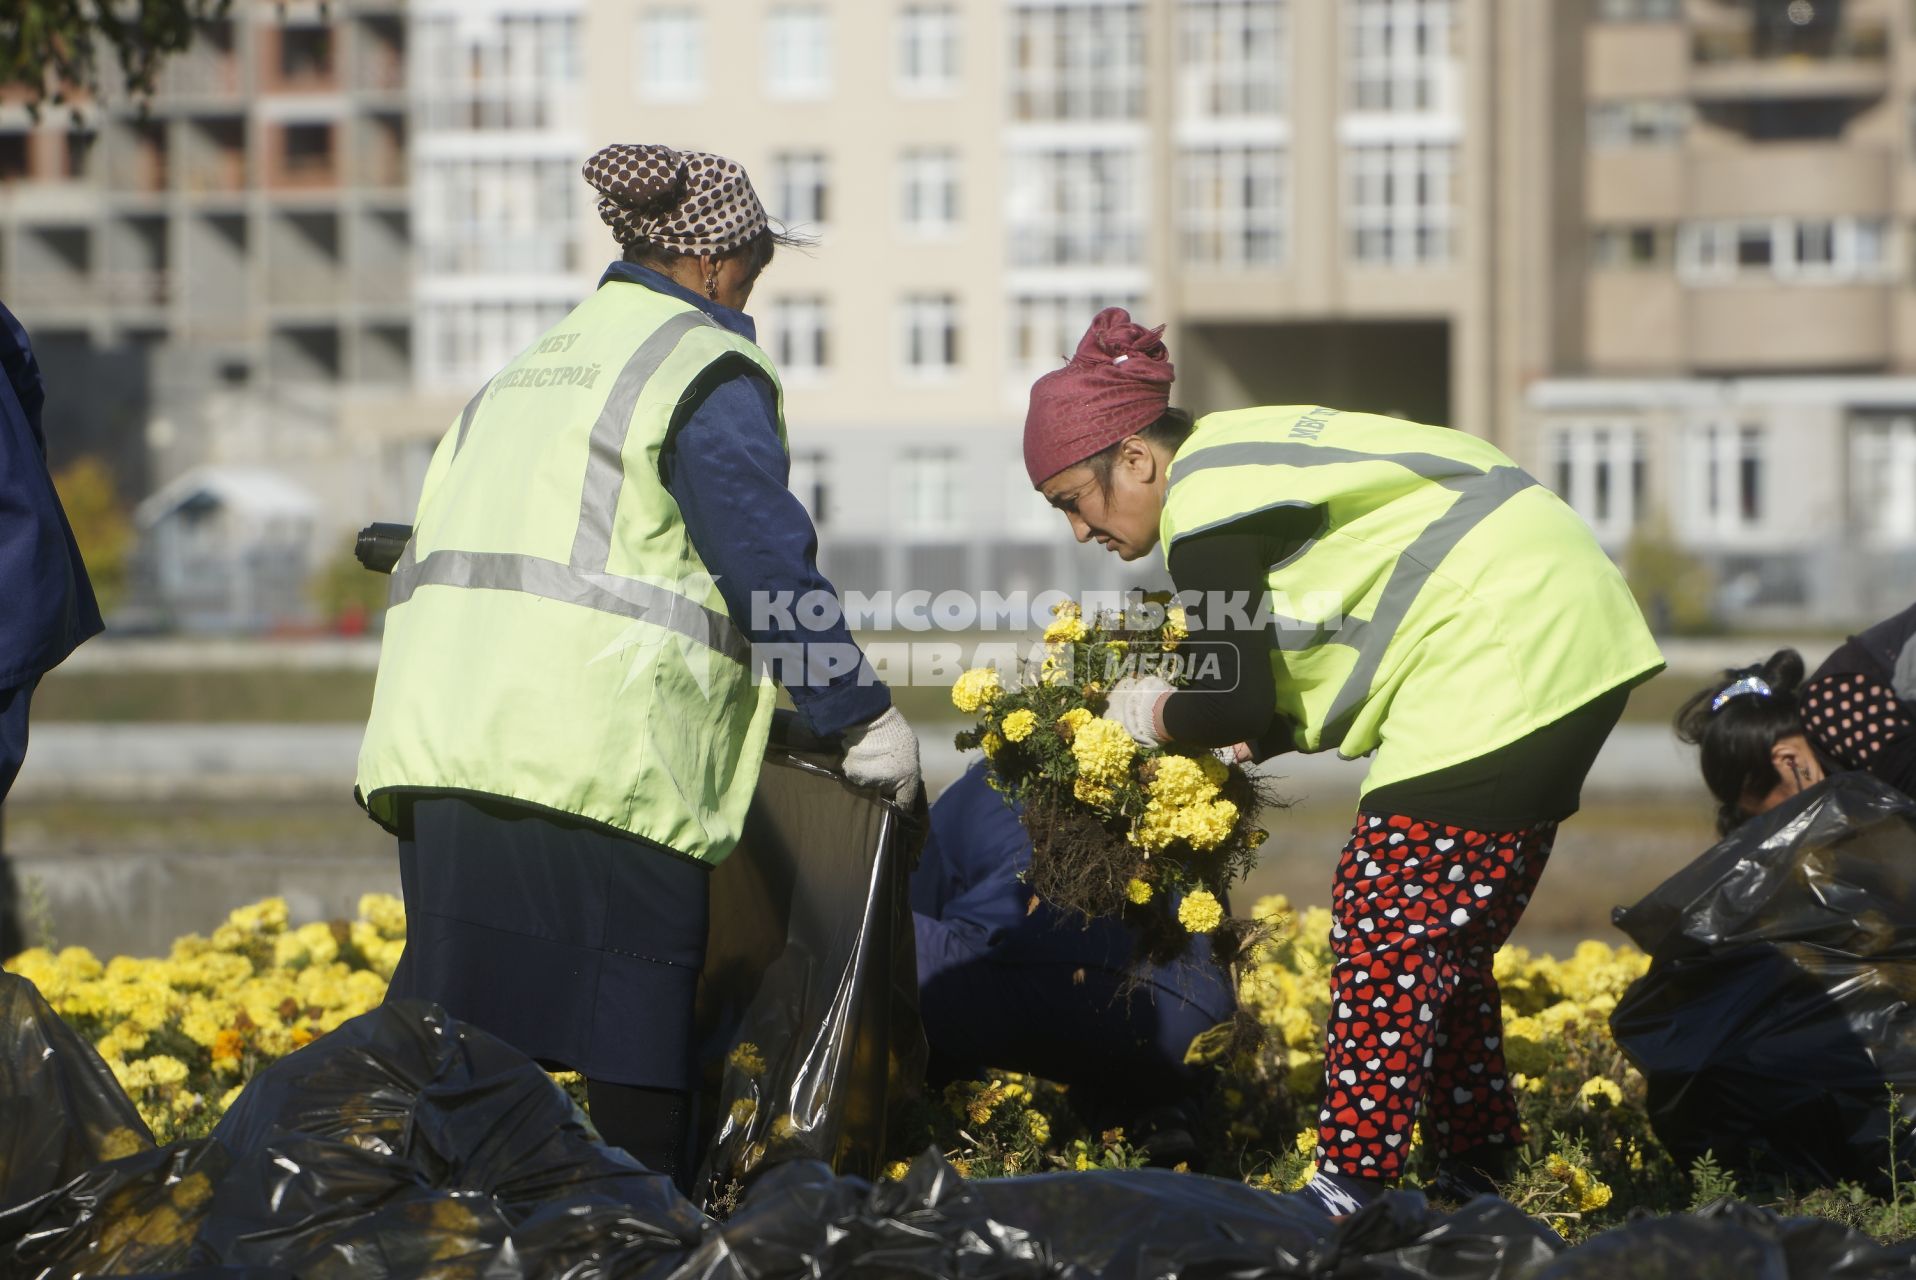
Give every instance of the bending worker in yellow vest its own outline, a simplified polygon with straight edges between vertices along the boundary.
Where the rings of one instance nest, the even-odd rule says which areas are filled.
[[[1499,1049],[1502,1031],[1492,960],[1536,888],[1559,822],[1577,809],[1581,784],[1633,687],[1663,665],[1624,581],[1575,513],[1485,441],[1457,431],[1317,406],[1267,407],[1192,417],[1168,406],[1174,372],[1160,335],[1113,308],[1098,315],[1070,363],[1033,386],[1023,446],[1030,478],[1075,530],[1128,561],[1162,545],[1172,580],[1196,614],[1191,648],[1220,658],[1217,675],[1175,692],[1157,676],[1132,676],[1113,688],[1107,712],[1147,746],[1170,741],[1217,748],[1250,743],[1253,757],[1292,749],[1374,757],[1332,889],[1334,971],[1315,1177],[1305,1191],[1332,1213],[1350,1213],[1399,1175],[1421,1110],[1425,1141],[1442,1160],[1442,1189],[1461,1198],[1490,1187],[1523,1134]]]
[[[918,743],[832,611],[801,611],[832,625],[796,635],[789,601],[833,590],[815,568],[815,531],[790,491],[778,377],[742,310],[778,239],[741,167],[718,156],[623,144],[597,152],[583,170],[623,251],[591,296],[481,387],[440,444],[427,474],[410,543],[396,568],[370,722],[359,759],[357,792],[373,816],[398,835],[409,935],[391,995],[429,998],[546,1063],[585,1074],[594,1123],[653,1170],[684,1176],[693,1000],[706,943],[709,869],[733,850],[755,787],[780,678],[812,731],[844,737],[846,774],[909,803],[918,785]]]

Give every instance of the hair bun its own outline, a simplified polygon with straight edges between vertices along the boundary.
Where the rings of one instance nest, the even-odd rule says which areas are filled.
[[[1794,694],[1804,677],[1805,665],[1801,654],[1792,648],[1785,648],[1775,652],[1754,672],[1760,675],[1777,695]]]

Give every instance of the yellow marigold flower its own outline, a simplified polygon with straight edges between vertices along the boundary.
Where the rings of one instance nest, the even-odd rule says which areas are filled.
[[[1173,833],[1199,851],[1216,848],[1228,839],[1238,820],[1238,808],[1229,800],[1217,799],[1206,802],[1188,805],[1176,811],[1172,818]]]
[[[1006,716],[1001,726],[1003,736],[1007,741],[1015,743],[1022,741],[1029,737],[1036,724],[1036,714],[1027,708],[1020,708]]]
[[[1185,896],[1178,909],[1178,921],[1191,933],[1207,933],[1216,929],[1223,919],[1223,910],[1216,897],[1209,890],[1198,889]]]
[[[1080,706],[1071,708],[1060,717],[1058,723],[1060,733],[1068,739],[1080,728],[1095,718],[1089,709]]]
[[[1081,776],[1098,783],[1110,785],[1122,782],[1136,753],[1136,744],[1120,722],[1101,717],[1091,719],[1077,728],[1071,746]]]
[[[103,1160],[116,1160],[150,1148],[149,1144],[132,1130],[123,1127],[113,1129],[102,1139],[100,1149]]]
[[[740,1042],[728,1056],[728,1063],[748,1075],[760,1075],[766,1070],[766,1062],[758,1046],[752,1042]]]
[[[1154,895],[1154,889],[1150,884],[1141,879],[1134,877],[1128,881],[1125,891],[1127,900],[1136,905],[1144,905],[1149,903]]]
[[[749,1123],[758,1108],[755,1100],[751,1098],[741,1098],[733,1103],[729,1111],[731,1123],[737,1126],[742,1127]]]
[[[1081,802],[1097,807],[1108,806],[1115,797],[1115,793],[1111,788],[1089,781],[1082,776],[1074,780],[1073,791],[1074,797]]]
[[[905,1161],[894,1161],[884,1169],[883,1178],[890,1181],[901,1181],[908,1175],[909,1167]]]
[[[1177,645],[1189,636],[1187,611],[1180,605],[1171,605],[1166,611],[1166,619],[1160,630],[1161,639],[1165,650],[1175,649]]]
[[[1068,617],[1077,618],[1082,616],[1082,610],[1080,604],[1074,600],[1067,599],[1054,604],[1051,610],[1054,617]]]
[[[774,1140],[787,1141],[796,1137],[800,1131],[798,1126],[790,1114],[785,1114],[777,1117],[770,1128],[770,1138]]]
[[[1050,1128],[1047,1118],[1038,1111],[1026,1111],[1024,1121],[1026,1130],[1032,1141],[1041,1146],[1048,1142],[1050,1137]]]
[[[1043,635],[1044,641],[1048,643],[1074,643],[1084,640],[1088,634],[1088,629],[1080,617],[1073,615],[1059,615],[1046,629]]]
[[[259,902],[234,909],[228,916],[227,923],[240,930],[245,931],[277,933],[285,928],[288,918],[287,905],[283,897],[270,897]]]
[[[1004,739],[997,731],[986,732],[980,742],[980,746],[987,760],[994,760],[1004,744]]]
[[[1599,1076],[1588,1079],[1579,1090],[1578,1096],[1580,1103],[1586,1107],[1594,1106],[1597,1099],[1602,1098],[1611,1106],[1621,1105],[1622,1100],[1622,1090],[1613,1080]]]
[[[1155,770],[1148,788],[1151,798],[1168,807],[1177,808],[1209,801],[1217,794],[1217,787],[1206,775],[1198,760],[1180,755],[1166,755],[1154,759]]]
[[[1603,1208],[1609,1204],[1613,1196],[1612,1188],[1589,1174],[1579,1171],[1580,1176],[1577,1187],[1579,1210],[1586,1213],[1593,1212]]]
[[[387,938],[404,938],[406,931],[406,923],[403,900],[390,894],[369,893],[361,896],[358,905],[359,918],[371,925]]]
[[[245,1051],[245,1039],[241,1032],[231,1028],[219,1030],[214,1038],[211,1048],[211,1058],[215,1065],[230,1062],[237,1062]]]
[[[1004,692],[998,671],[990,667],[969,669],[957,679],[952,688],[951,698],[954,705],[958,710],[967,714],[974,714],[992,704]]]

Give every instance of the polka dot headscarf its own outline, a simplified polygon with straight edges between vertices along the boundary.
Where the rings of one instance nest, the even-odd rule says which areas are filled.
[[[654,144],[613,144],[595,153],[583,166],[583,176],[600,195],[597,209],[620,245],[646,244],[689,255],[720,255],[741,248],[769,227],[768,217],[745,172],[737,162],[710,153],[681,151]]]

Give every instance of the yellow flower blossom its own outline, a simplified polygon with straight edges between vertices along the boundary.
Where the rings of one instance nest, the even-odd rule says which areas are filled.
[[[1013,743],[1021,742],[1030,736],[1036,724],[1036,714],[1028,708],[1020,708],[1007,715],[1002,723],[1001,729],[1004,739]]]
[[[1120,722],[1104,718],[1094,718],[1079,726],[1070,745],[1081,777],[1102,785],[1112,785],[1122,782],[1136,753],[1136,744]]]
[[[909,1171],[909,1165],[903,1161],[894,1161],[885,1168],[883,1178],[889,1181],[901,1181],[906,1177]]]
[[[1608,1106],[1616,1106],[1621,1104],[1623,1097],[1621,1088],[1609,1078],[1599,1076],[1588,1079],[1580,1088],[1578,1094],[1579,1102],[1586,1107],[1596,1106],[1598,1099],[1603,1099]]]
[[[994,760],[1004,744],[1004,738],[996,731],[986,732],[980,742],[980,746],[987,760]]]
[[[1163,646],[1166,650],[1171,650],[1189,636],[1187,611],[1181,605],[1171,605],[1166,611],[1166,619],[1160,630],[1160,635]]]
[[[1128,881],[1125,890],[1125,895],[1128,901],[1136,905],[1146,905],[1151,901],[1154,895],[1154,888],[1144,880],[1134,877]]]
[[[1206,774],[1200,762],[1193,758],[1177,755],[1164,755],[1153,760],[1154,771],[1147,789],[1152,799],[1169,808],[1179,808],[1210,801],[1217,793],[1218,787]],[[1215,763],[1215,758],[1206,756]]]
[[[1003,688],[999,673],[995,668],[984,667],[966,670],[953,685],[951,695],[954,706],[964,714],[974,714],[988,707],[1002,695]]]
[[[1106,807],[1115,799],[1115,793],[1112,788],[1092,782],[1081,776],[1074,781],[1073,788],[1074,797],[1082,802],[1095,807]]]
[[[1084,707],[1074,707],[1062,714],[1057,723],[1060,734],[1067,740],[1071,740],[1079,728],[1094,719],[1093,713]]]
[[[754,1042],[741,1042],[728,1054],[728,1063],[748,1076],[755,1076],[763,1074],[767,1065],[760,1049]]]
[[[1223,910],[1217,898],[1207,890],[1199,889],[1187,894],[1178,906],[1178,921],[1191,933],[1207,933],[1216,929],[1223,919]]]
[[[1088,629],[1080,617],[1061,615],[1048,625],[1043,635],[1044,642],[1055,644],[1075,643],[1084,640],[1088,634]]]

